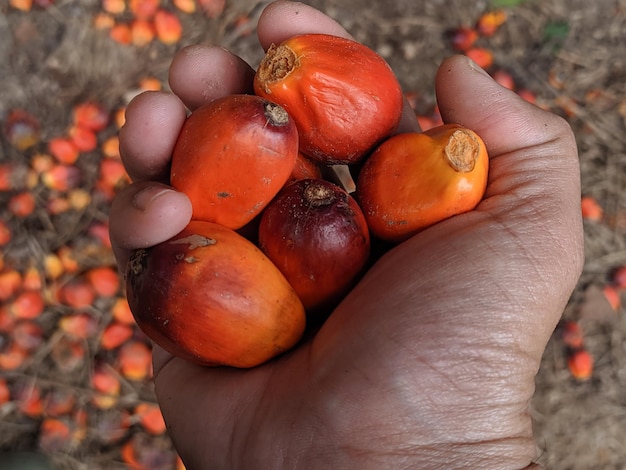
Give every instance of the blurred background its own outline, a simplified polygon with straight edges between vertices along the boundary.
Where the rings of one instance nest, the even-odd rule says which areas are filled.
[[[255,23],[266,3],[248,0],[0,0],[0,300],[0,451],[40,452],[47,460],[34,462],[35,468],[172,469],[183,468],[169,440],[151,388],[150,344],[133,323],[114,264],[107,232],[108,209],[113,195],[129,181],[118,157],[117,134],[129,99],[144,90],[167,89],[167,69],[173,54],[183,46],[196,43],[219,44],[235,51],[255,68],[264,53],[256,42]],[[456,53],[468,54],[500,82],[536,105],[565,117],[575,131],[580,153],[582,188],[581,208],[585,222],[586,262],[583,275],[546,350],[531,411],[536,424],[540,462],[550,469],[626,469],[626,324],[622,305],[626,272],[626,0],[441,0],[423,1],[317,0],[307,2],[335,18],[359,40],[383,55],[397,74],[423,129],[440,123],[432,85],[436,69],[443,58]],[[8,457],[0,455],[0,468],[8,468]]]

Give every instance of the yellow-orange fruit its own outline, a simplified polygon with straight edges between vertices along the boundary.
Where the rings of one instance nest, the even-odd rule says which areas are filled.
[[[381,239],[393,242],[400,242],[420,231],[447,218],[473,209],[481,200],[485,192],[489,165],[487,151],[482,139],[472,131],[454,124],[447,124],[430,129],[423,133],[409,133],[395,135],[380,145],[366,161],[358,176],[357,187],[358,199],[372,234]]]

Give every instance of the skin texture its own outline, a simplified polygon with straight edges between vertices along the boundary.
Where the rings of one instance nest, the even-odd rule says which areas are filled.
[[[370,270],[312,339],[275,361],[249,371],[199,368],[154,349],[155,390],[171,435],[185,463],[189,469],[266,468],[447,468],[531,469],[535,451],[528,408],[541,355],[579,277],[583,261],[578,158],[574,138],[565,120],[532,106],[500,86],[468,59],[458,56],[444,61],[435,77],[438,101],[445,122],[457,122],[476,131],[484,140],[492,159],[486,197],[474,211],[447,220],[426,230],[391,250]],[[191,108],[235,89],[219,77],[241,77],[240,86],[246,87],[247,68],[235,59],[219,62],[226,50],[197,45],[193,57],[173,59],[171,78],[211,69],[213,86],[197,79],[171,81],[176,96],[155,93],[139,96],[129,108],[127,122],[120,135],[123,159],[137,183],[125,188],[114,201],[110,216],[111,236],[121,269],[125,266],[131,248],[149,246],[168,239],[187,224],[192,210],[186,197],[164,186],[170,150],[182,122],[183,104]],[[281,1],[269,5],[259,20],[259,37],[263,48],[301,31],[347,35],[337,23],[305,5]],[[415,120],[406,118],[402,130],[416,129]],[[221,68],[208,66],[218,61]]]

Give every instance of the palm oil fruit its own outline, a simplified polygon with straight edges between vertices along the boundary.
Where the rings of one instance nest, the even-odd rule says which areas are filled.
[[[395,135],[379,146],[366,161],[358,176],[357,185],[357,197],[366,219],[372,235],[386,241],[401,242],[422,230],[449,217],[474,209],[483,197],[486,187],[489,162],[486,148],[481,138],[474,132],[455,124],[445,124],[421,133],[408,133]]]
[[[318,179],[304,179],[288,184],[264,210],[259,227],[259,246],[285,276],[300,297],[310,318],[319,319],[341,300],[355,284],[367,263],[370,252],[370,238],[365,219],[357,203],[345,190],[330,182]]]
[[[230,95],[204,105],[192,112],[183,125],[173,151],[170,176],[172,186],[186,194],[191,200],[193,211],[192,218],[218,223],[232,229],[239,229],[256,217],[288,180],[293,171],[298,153],[298,133],[294,122],[282,107],[257,96],[249,95]]]
[[[394,132],[400,120],[403,106],[403,95],[399,84],[391,68],[377,53],[365,46],[349,39],[323,34],[306,34],[292,37],[279,44],[271,46],[259,66],[254,79],[254,89],[256,94],[279,104],[292,116],[297,125],[300,137],[300,149],[306,155],[324,164],[350,164],[359,162],[372,148]]]
[[[257,366],[293,347],[299,340],[304,332],[306,320],[302,303],[286,279],[259,248],[232,230],[215,223],[203,221],[192,221],[182,232],[171,239],[153,247],[134,251],[127,268],[127,293],[129,305],[139,327],[157,344],[172,354],[195,363],[208,366],[228,366],[246,368]]]

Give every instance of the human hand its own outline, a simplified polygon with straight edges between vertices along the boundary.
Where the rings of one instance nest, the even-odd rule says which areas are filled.
[[[442,64],[436,78],[437,99],[445,122],[456,122],[477,132],[485,141],[492,161],[486,197],[474,211],[448,219],[424,231],[386,253],[336,309],[315,336],[288,353],[255,369],[203,368],[175,358],[154,346],[154,377],[157,397],[175,445],[188,468],[447,468],[526,468],[536,456],[528,407],[542,353],[580,274],[583,260],[578,159],[573,135],[564,120],[530,105],[500,86],[465,57],[453,57]],[[110,213],[111,238],[122,270],[132,249],[154,245],[175,235],[191,218],[189,199],[167,187],[168,163],[174,143],[185,117],[185,105],[191,109],[226,94],[249,91],[253,72],[246,63],[220,48],[192,47],[179,52],[171,66],[170,83],[175,95],[150,92],[137,97],[129,106],[120,141],[124,161],[135,182],[117,196]],[[338,24],[307,5],[279,1],[269,6],[259,20],[258,33],[263,48],[298,33],[314,32],[348,36]],[[415,123],[406,112],[402,130],[414,130]]]

